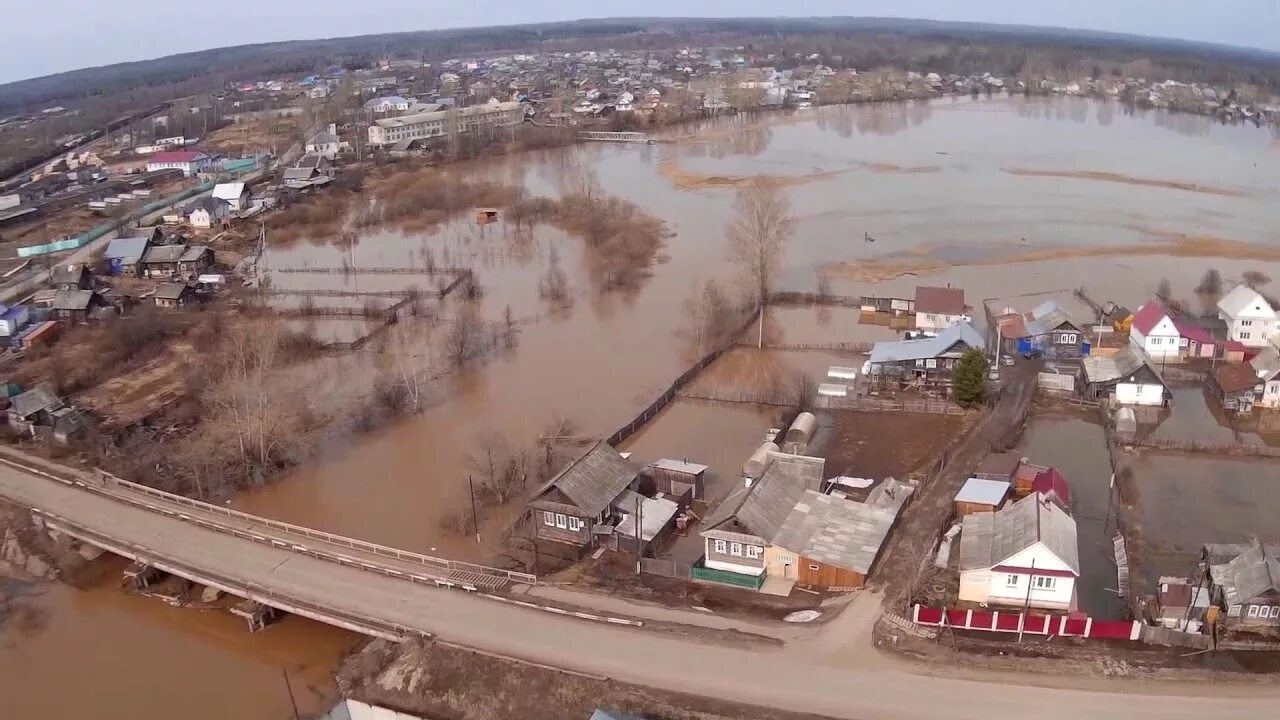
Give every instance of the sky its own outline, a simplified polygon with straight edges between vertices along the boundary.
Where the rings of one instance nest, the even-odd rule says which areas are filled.
[[[323,38],[406,31],[625,16],[731,17],[820,16],[870,16],[1054,26],[1177,38],[1280,51],[1280,0],[791,0],[499,0],[224,0],[185,2],[170,0],[38,0],[0,0],[6,27],[0,47],[0,83],[81,68],[219,47],[284,40]]]

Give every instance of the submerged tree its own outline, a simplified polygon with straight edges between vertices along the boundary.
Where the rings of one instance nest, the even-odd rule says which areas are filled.
[[[763,177],[757,177],[749,184],[739,189],[734,204],[734,215],[726,230],[730,258],[741,267],[750,279],[758,303],[762,304],[766,302],[786,244],[794,233],[795,221],[791,215],[788,198],[777,182]]]
[[[984,399],[986,388],[986,379],[989,368],[987,358],[982,350],[974,348],[966,352],[957,365],[954,374],[954,389],[956,401],[963,406],[970,407],[980,404]]]

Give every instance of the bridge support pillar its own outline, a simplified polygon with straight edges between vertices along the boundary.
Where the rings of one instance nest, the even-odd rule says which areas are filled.
[[[251,600],[245,600],[229,609],[232,613],[245,619],[250,633],[261,631],[274,621],[276,614],[276,609]]]
[[[152,584],[162,578],[164,574],[162,571],[152,566],[143,563],[135,562],[123,572],[123,576],[125,580],[130,582],[135,590],[140,591],[148,589]]]

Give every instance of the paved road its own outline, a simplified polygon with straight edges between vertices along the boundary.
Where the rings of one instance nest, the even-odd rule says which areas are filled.
[[[938,718],[985,720],[1034,716],[1039,720],[1152,717],[1193,720],[1272,717],[1280,703],[1280,689],[1270,686],[1144,684],[1137,682],[1088,680],[1103,691],[1011,685],[913,674],[912,668],[878,653],[868,645],[870,626],[878,613],[879,597],[869,593],[858,598],[836,621],[777,650],[744,650],[635,629],[565,618],[481,598],[459,591],[427,587],[236,538],[62,484],[6,465],[0,467],[0,494],[26,506],[41,508],[136,544],[162,550],[171,557],[220,575],[236,576],[312,602],[338,604],[345,610],[421,630],[469,646],[632,682],[744,702],[853,719],[934,720]]]

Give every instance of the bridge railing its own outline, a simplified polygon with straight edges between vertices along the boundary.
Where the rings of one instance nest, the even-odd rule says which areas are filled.
[[[512,582],[532,585],[537,583],[536,575],[497,568],[466,562],[436,557],[399,549],[259,516],[152,488],[115,477],[105,473],[100,473],[118,488],[157,499],[172,504],[241,521],[253,525],[269,528],[286,534],[323,542],[328,544],[366,552],[381,557],[392,558],[402,562],[418,564],[435,569],[500,577]]]

